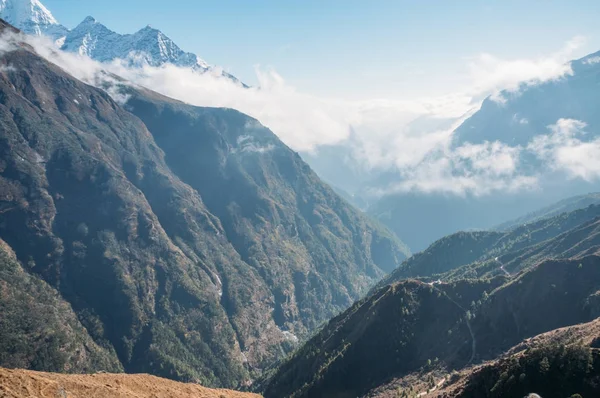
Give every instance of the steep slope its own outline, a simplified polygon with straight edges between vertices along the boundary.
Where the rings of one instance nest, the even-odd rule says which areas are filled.
[[[444,373],[467,366],[474,362],[493,359],[524,339],[565,326],[586,322],[600,316],[598,293],[600,289],[600,256],[591,256],[578,260],[547,261],[525,273],[516,280],[503,285],[503,278],[449,284],[429,285],[413,281],[408,281],[386,286],[333,320],[291,358],[280,367],[265,390],[265,397],[350,397],[363,396],[373,389],[397,378],[421,371],[426,373],[435,369]],[[480,299],[468,306],[468,299],[478,295]]]
[[[100,346],[92,339],[77,318],[70,305],[61,298],[57,291],[39,278],[26,272],[17,261],[15,254],[6,243],[0,240],[0,364],[4,366],[46,370],[58,372],[78,373],[98,369],[110,371],[121,371],[122,369],[114,351]]]
[[[298,157],[256,121],[234,110],[191,108],[145,90],[132,91],[132,109],[147,119],[151,132],[141,120],[115,102],[104,92],[77,81],[62,70],[37,56],[16,36],[13,49],[0,56],[0,212],[0,238],[7,242],[27,271],[40,276],[68,301],[94,340],[114,349],[125,371],[150,373],[181,380],[196,380],[208,385],[231,386],[251,383],[251,379],[293,347],[298,337],[305,336],[317,325],[351,304],[386,272],[395,268],[404,256],[403,248],[392,234],[372,223],[333,193]]]
[[[598,344],[600,333],[600,319],[590,322],[558,329],[527,339],[503,353],[499,358],[449,374],[434,370],[415,373],[394,380],[368,393],[369,398],[423,397],[453,398],[460,397],[528,397],[532,393],[537,393],[545,397],[596,397],[600,392],[600,357],[598,350]]]
[[[524,396],[530,393],[537,393],[544,397],[565,397],[576,396],[591,397],[600,395],[600,351],[598,345],[600,334],[600,321],[597,320],[589,323],[560,329],[531,338],[513,348],[502,358],[477,368],[468,370],[461,375],[462,379],[437,394],[438,396],[457,397],[489,397]]]
[[[9,370],[0,368],[0,394],[7,397],[16,398],[26,398],[33,397],[44,398],[67,397],[78,398],[101,397],[116,397],[139,398],[145,397],[194,398],[260,398],[258,395],[227,390],[214,390],[203,387],[197,384],[188,384],[180,383],[147,375],[120,375],[114,374],[68,375],[20,370]]]
[[[318,179],[306,164],[271,132],[256,121],[236,111],[225,109],[202,109],[175,102],[142,90],[130,91],[127,108],[145,122],[157,143],[165,151],[167,163],[180,178],[199,192],[210,211],[220,219],[227,236],[242,258],[256,269],[271,289],[275,298],[275,320],[280,327],[292,329],[297,320],[310,330],[341,308],[346,308],[386,272],[392,271],[409,252],[397,243],[392,235],[355,210]],[[315,292],[328,292],[326,297]],[[304,335],[306,331],[300,328],[299,332]]]
[[[2,186],[0,235],[14,250],[18,259],[56,288],[71,304],[96,341],[109,340],[126,371],[142,370],[185,379],[198,379],[211,384],[233,385],[247,378],[235,330],[221,305],[215,266],[239,268],[239,280],[253,281],[253,274],[244,275],[246,268],[226,242],[218,238],[219,223],[204,207],[197,193],[172,176],[162,158],[162,154],[141,122],[118,106],[104,93],[77,81],[24,48],[3,54],[1,63],[13,66],[0,74],[0,157],[2,164],[0,182]],[[156,213],[175,219],[177,212],[185,212],[195,232],[209,248],[203,258],[187,256],[166,234]],[[267,293],[258,286],[247,302],[257,328],[266,329],[269,310],[267,304],[258,304]]]
[[[471,343],[463,309],[453,302],[451,298],[434,287],[418,282],[405,282],[386,287],[334,319],[291,358],[279,368],[264,392],[265,397],[356,397],[381,384],[397,374],[407,373],[416,370],[437,358],[455,364],[467,364],[471,354]]]
[[[67,34],[68,30],[58,22],[47,8],[38,0],[0,0],[0,18],[27,33],[37,35],[45,35],[51,37],[54,41],[62,42]]]

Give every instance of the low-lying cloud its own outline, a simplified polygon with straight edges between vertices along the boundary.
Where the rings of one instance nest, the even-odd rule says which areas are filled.
[[[600,139],[597,138],[586,141],[582,140],[588,135],[585,130],[587,124],[579,120],[569,119],[559,119],[556,124],[549,126],[550,134],[538,136],[534,138],[527,148],[554,170],[563,171],[567,173],[571,178],[579,178],[590,182],[600,178]]]
[[[505,100],[501,94],[502,90],[514,93],[518,92],[520,88],[558,79],[574,74],[570,63],[574,52],[584,44],[586,38],[578,36],[568,41],[558,52],[532,59],[501,59],[485,52],[469,60],[468,66],[473,83],[473,89],[477,92],[489,93],[495,99],[501,102]]]
[[[31,37],[22,38],[34,47],[39,54],[63,68],[81,80],[106,90],[121,104],[128,100],[105,83],[117,75],[131,82],[194,105],[233,108],[253,116],[276,133],[282,141],[295,150],[308,153],[317,153],[324,146],[339,146],[352,155],[343,160],[368,171],[396,173],[398,179],[371,191],[378,195],[399,191],[441,192],[462,195],[466,194],[485,195],[497,191],[513,191],[536,188],[539,176],[523,174],[520,167],[522,151],[535,152],[539,159],[563,168],[571,177],[589,179],[599,177],[600,165],[597,161],[583,165],[578,161],[582,156],[599,158],[597,143],[581,142],[576,136],[584,126],[579,126],[576,134],[564,126],[565,121],[559,121],[549,135],[544,132],[526,148],[513,147],[497,142],[475,145],[467,144],[457,148],[452,146],[453,131],[465,119],[479,108],[481,99],[488,94],[501,101],[500,89],[505,89],[516,95],[521,87],[561,78],[573,73],[570,64],[566,63],[572,53],[581,43],[580,37],[568,42],[563,49],[546,57],[530,60],[503,60],[488,54],[482,54],[469,60],[467,67],[473,83],[462,92],[438,97],[409,100],[395,100],[381,99],[358,101],[324,98],[300,92],[290,85],[274,70],[257,67],[258,87],[246,88],[216,73],[201,74],[188,69],[173,66],[132,68],[127,61],[101,64],[83,56],[59,51],[47,39]],[[246,151],[261,153],[270,148],[249,145]],[[515,114],[515,123],[529,123],[526,119]],[[10,41],[6,36],[0,52]]]

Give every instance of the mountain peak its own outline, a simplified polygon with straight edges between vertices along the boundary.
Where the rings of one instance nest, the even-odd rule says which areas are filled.
[[[35,22],[41,25],[51,25],[58,24],[58,22],[47,8],[42,3],[37,0],[0,0],[0,12],[1,14],[7,22],[18,25],[29,22]]]
[[[82,24],[93,24],[97,23],[97,21],[94,17],[90,16],[87,16],[82,22]]]
[[[58,22],[47,8],[38,0],[0,0],[0,17],[9,23],[27,33],[38,35],[46,35],[56,40],[60,39],[66,35],[67,29]]]
[[[161,34],[164,36],[161,31],[153,27],[153,26],[149,24],[135,33],[134,34],[134,35],[138,35],[157,34]]]

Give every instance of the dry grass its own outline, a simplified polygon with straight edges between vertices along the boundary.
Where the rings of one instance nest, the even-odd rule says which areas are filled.
[[[98,398],[102,397],[153,398],[260,398],[259,395],[228,390],[209,389],[196,384],[181,383],[144,374],[129,375],[123,374],[107,374],[73,375],[37,372],[24,370],[12,370],[0,368],[0,398],[23,398],[27,397],[48,398]]]

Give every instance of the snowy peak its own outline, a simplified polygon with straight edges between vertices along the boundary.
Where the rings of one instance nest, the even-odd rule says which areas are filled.
[[[0,9],[1,14],[6,21],[12,24],[21,25],[27,23],[32,23],[43,26],[59,24],[58,22],[47,8],[37,0],[0,0]]]
[[[9,23],[27,33],[38,35],[45,35],[49,36],[55,40],[58,40],[65,36],[68,30],[64,26],[60,25],[49,10],[38,0],[0,0],[0,17]]]
[[[193,53],[185,52],[180,48],[165,34],[149,25],[133,34],[120,34],[111,30],[89,15],[77,27],[70,31],[56,20],[50,11],[38,0],[0,0],[0,17],[12,25],[29,34],[47,36],[53,39],[62,50],[77,53],[91,58],[101,62],[109,62],[117,59],[121,59],[130,66],[136,67],[151,66],[157,67],[169,64],[181,67],[191,68],[202,73],[209,72],[221,75],[237,83],[242,84],[238,79],[218,68],[213,67]]]
[[[96,19],[95,18],[91,16],[87,16],[82,22],[81,24],[93,24],[97,23]]]
[[[91,17],[87,18],[68,34],[62,47],[63,50],[85,55],[102,62],[107,62],[117,59],[125,60],[131,66],[161,66],[165,64],[171,64],[183,67],[189,67],[197,70],[206,71],[211,69],[210,65],[192,53],[187,53],[182,50],[167,36],[159,30],[148,25],[135,33],[122,35],[111,30]]]

